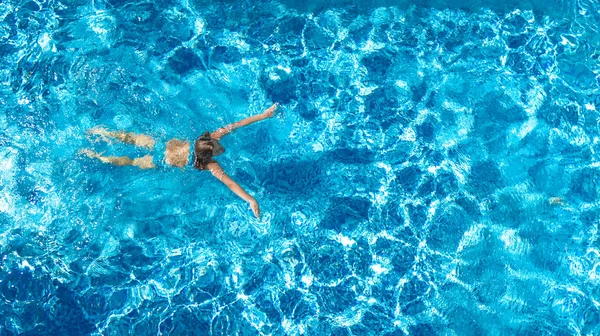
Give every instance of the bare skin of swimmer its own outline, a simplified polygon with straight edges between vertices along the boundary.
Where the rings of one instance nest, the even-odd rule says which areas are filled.
[[[142,148],[153,150],[155,142],[150,136],[143,134],[128,133],[123,131],[110,131],[100,127],[89,129],[87,134],[99,136],[103,141],[110,142],[114,139],[129,144]],[[218,162],[213,159],[206,167],[210,172],[233,192],[249,204],[256,217],[260,218],[260,209],[256,200],[226,174]],[[132,159],[126,156],[106,156],[88,149],[83,149],[79,152],[91,158],[100,160],[101,162],[118,166],[135,166],[141,169],[151,169],[157,167],[153,162],[153,156],[149,155]],[[229,134],[236,129],[273,117],[278,107],[277,102],[260,114],[255,115],[225,126],[209,134],[211,139],[218,140]],[[187,145],[187,151],[177,151],[173,152],[165,151],[165,160],[168,162],[182,162],[177,160],[188,160],[190,142],[186,141]]]

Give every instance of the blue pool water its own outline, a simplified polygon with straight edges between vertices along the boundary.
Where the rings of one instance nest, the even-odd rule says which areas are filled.
[[[19,1],[1,1],[0,7],[0,335],[530,335],[600,335],[599,142],[600,5],[597,0],[529,2],[514,1],[338,2],[165,0],[153,2],[109,0]],[[96,125],[148,134],[158,139],[193,138],[204,132],[262,111],[276,100],[282,104],[277,117],[239,130],[222,141],[228,151],[219,160],[225,170],[260,202],[264,217],[255,220],[247,205],[207,173],[180,169],[147,171],[104,165],[76,154],[83,147],[114,155],[145,155],[126,146],[89,143],[84,131]]]

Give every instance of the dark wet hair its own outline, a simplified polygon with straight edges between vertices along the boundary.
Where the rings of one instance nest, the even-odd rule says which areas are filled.
[[[213,150],[214,146],[211,140],[210,136],[210,132],[206,131],[208,132],[203,133],[199,138],[195,140],[194,147],[194,167],[201,170],[206,170],[208,163],[212,162]]]

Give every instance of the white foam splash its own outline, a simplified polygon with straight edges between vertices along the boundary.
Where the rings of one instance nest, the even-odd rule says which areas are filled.
[[[504,244],[505,249],[511,254],[520,255],[527,253],[528,249],[528,244],[522,240],[514,229],[508,229],[503,232],[500,237],[501,240]]]
[[[313,281],[313,277],[312,276],[308,276],[304,275],[306,276],[302,276],[301,281],[307,286],[305,287],[310,287],[312,285]]]
[[[27,260],[22,260],[20,266],[22,269],[27,268],[32,271],[36,270],[35,269],[34,267],[29,264]]]
[[[51,51],[56,52],[56,47],[50,42],[52,41],[48,33],[43,33],[38,39],[38,45],[41,47],[44,52]]]
[[[386,268],[381,266],[380,264],[375,264],[371,266],[371,269],[378,275],[383,274],[387,274],[389,271],[390,270]]]
[[[403,134],[402,133],[399,137],[399,139],[404,141],[415,142],[417,138],[416,133],[412,128],[408,127],[406,129],[405,127]]]
[[[351,239],[352,238],[347,237],[340,233],[336,237],[335,235],[335,240],[340,243],[345,247],[350,247],[354,245],[356,243],[355,240]]]
[[[197,18],[194,23],[194,30],[196,34],[196,35],[200,35],[204,33],[205,27],[205,21],[201,18]]]

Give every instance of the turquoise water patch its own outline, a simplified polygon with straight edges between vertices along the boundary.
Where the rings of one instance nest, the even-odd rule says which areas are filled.
[[[0,3],[0,163],[0,334],[118,335],[127,334],[259,335],[398,335],[599,334],[597,229],[598,223],[598,73],[597,2],[452,3],[322,2],[135,2],[121,1],[13,2]],[[202,133],[263,111],[275,101],[281,104],[276,117],[238,130],[221,141],[228,151],[217,159],[228,174],[259,201],[264,216],[256,220],[248,206],[211,175],[190,168],[149,170],[106,165],[77,153],[82,148],[92,148],[107,155],[145,156],[147,151],[120,144],[92,143],[85,130],[97,126],[148,134],[159,141],[175,138],[193,140]]]

